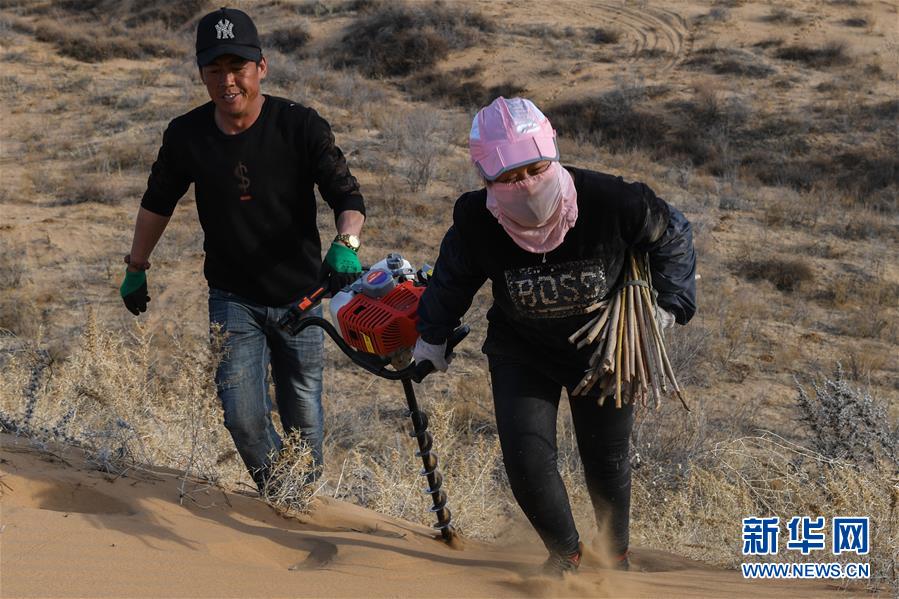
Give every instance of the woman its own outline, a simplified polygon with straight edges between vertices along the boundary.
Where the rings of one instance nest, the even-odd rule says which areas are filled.
[[[416,362],[430,360],[438,370],[446,371],[445,341],[470,306],[475,293],[488,278],[492,281],[494,303],[488,313],[488,334],[482,350],[488,355],[498,430],[506,471],[516,500],[550,552],[545,569],[556,574],[577,569],[582,553],[565,486],[557,470],[556,420],[561,388],[567,391],[589,492],[599,523],[608,518],[612,551],[618,567],[628,569],[630,482],[629,439],[634,417],[631,404],[617,410],[611,400],[599,407],[596,397],[570,396],[587,369],[592,346],[576,349],[566,338],[589,320],[596,303],[610,295],[620,280],[627,252],[648,253],[662,322],[686,324],[695,312],[695,259],[690,225],[684,216],[641,183],[627,183],[619,177],[560,165],[555,132],[548,120],[530,100],[499,98],[476,114],[470,134],[470,156],[485,182],[485,188],[463,194],[455,204],[453,223],[443,239],[435,269],[419,307],[419,339],[414,352]]]

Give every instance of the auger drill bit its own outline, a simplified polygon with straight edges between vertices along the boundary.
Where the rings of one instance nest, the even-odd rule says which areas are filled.
[[[452,517],[451,512],[447,505],[447,493],[442,489],[443,478],[438,468],[438,456],[433,450],[433,437],[428,430],[428,419],[426,413],[419,409],[417,403],[411,381],[407,379],[401,379],[406,397],[413,426],[410,436],[416,438],[419,448],[415,455],[422,459],[423,467],[419,473],[427,478],[428,488],[424,489],[423,493],[431,495],[433,503],[430,511],[436,514],[437,522],[433,527],[440,530],[443,538],[446,542],[451,542],[455,536],[455,532],[452,526]]]

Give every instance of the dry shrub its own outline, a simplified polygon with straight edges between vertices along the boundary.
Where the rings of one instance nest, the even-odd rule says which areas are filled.
[[[645,103],[652,93],[641,81],[619,79],[615,88],[597,97],[550,106],[546,111],[555,128],[562,134],[615,151],[625,151],[636,148],[647,148],[657,147],[660,139],[664,139],[670,128],[657,111],[650,110]]]
[[[111,10],[118,14],[124,13],[126,26],[136,27],[149,22],[160,23],[169,29],[190,29],[189,25],[192,20],[211,10],[215,4],[209,0],[181,0],[175,3],[164,0],[156,0],[144,1],[136,4],[128,3],[123,3],[117,0],[103,0],[104,10],[108,12]],[[72,0],[72,4],[77,5],[82,4],[82,0]]]
[[[36,303],[30,293],[17,289],[3,291],[0,295],[0,331],[10,332],[16,335],[28,338],[36,337],[46,322],[46,316]]]
[[[341,2],[330,0],[325,1],[319,0],[307,0],[301,3],[288,5],[293,11],[299,14],[317,16],[342,14],[349,12],[369,12],[377,10],[381,8],[386,4],[385,0],[348,0]]]
[[[654,160],[667,165],[691,164],[714,176],[755,180],[773,187],[786,187],[803,192],[826,191],[852,196],[851,203],[895,214],[899,187],[899,159],[896,152],[895,123],[898,103],[892,100],[870,103],[863,100],[854,103],[845,110],[818,105],[799,107],[793,112],[757,113],[749,99],[721,88],[713,80],[699,83],[692,98],[671,100],[660,106],[657,98],[668,93],[664,87],[648,88],[638,79],[618,79],[616,87],[602,95],[550,106],[546,112],[560,133],[580,143],[588,143],[615,153],[642,151]],[[859,143],[859,132],[871,133],[864,136],[864,146]],[[707,58],[700,54],[699,65]]]
[[[684,64],[689,67],[696,70],[706,70],[716,74],[729,75],[734,75],[752,78],[765,78],[775,73],[775,69],[766,63],[762,57],[747,51],[733,48],[726,48],[710,47],[695,50]]]
[[[726,374],[737,382],[742,382],[748,374],[749,369],[746,365],[748,349],[753,341],[757,341],[758,332],[752,323],[769,318],[766,313],[767,305],[755,291],[751,291],[748,287],[725,288],[703,291],[702,304],[705,308],[700,310],[687,329],[673,333],[670,348],[676,353],[683,350],[675,345],[676,341],[690,329],[699,329],[705,332],[704,338],[709,347],[701,350],[700,359],[696,365],[702,377],[709,377],[713,374]],[[705,290],[715,283],[713,278],[710,283],[699,288]],[[678,377],[683,376],[678,371]],[[693,371],[692,376],[698,375]]]
[[[798,290],[814,279],[812,267],[806,260],[800,259],[773,257],[769,258],[753,259],[748,257],[739,261],[732,266],[733,271],[740,276],[751,281],[764,280],[773,284],[778,290],[789,293]]]
[[[52,43],[60,54],[84,62],[98,62],[115,58],[176,57],[184,55],[188,50],[185,40],[174,32],[175,28],[190,28],[191,21],[211,6],[210,0],[186,0],[175,3],[153,0],[137,4],[112,0],[62,0],[58,2],[33,4],[27,12],[43,17],[27,26],[40,41]]]
[[[866,27],[870,24],[867,19],[863,17],[853,17],[840,21],[844,26],[856,28],[862,28]]]
[[[32,14],[53,14],[67,13],[71,16],[79,17],[87,14],[95,18],[108,17],[124,22],[128,27],[132,27],[151,23],[160,24],[169,29],[181,27],[192,18],[212,6],[211,0],[184,0],[174,3],[163,0],[147,0],[139,3],[123,2],[116,0],[60,0],[49,3],[36,3],[31,10]]]
[[[88,203],[113,204],[118,202],[120,198],[115,189],[107,183],[106,177],[98,176],[86,176],[75,179],[61,190],[54,205],[67,206]]]
[[[451,50],[465,48],[475,43],[482,32],[492,31],[495,27],[489,20],[475,12],[461,10],[442,3],[428,4],[396,3],[381,10],[360,16],[348,28],[341,41],[333,50],[333,63],[339,67],[355,67],[369,77],[402,76],[430,67],[448,55]]]
[[[772,7],[769,13],[759,19],[764,22],[795,26],[804,24],[808,19],[807,15],[797,14],[783,7]]]
[[[476,78],[481,69],[476,67],[458,69],[445,73],[432,70],[413,76],[403,83],[403,88],[409,96],[417,100],[425,101],[464,108],[470,111],[474,111],[488,104],[498,97],[502,96],[508,98],[519,96],[527,89],[510,81],[487,87]]]
[[[762,202],[762,222],[769,228],[786,226],[814,228],[823,214],[822,205],[827,201],[828,195],[824,190],[813,190],[806,194],[801,193],[791,190],[778,190],[778,193],[767,195]]]
[[[847,47],[844,42],[831,41],[820,47],[814,47],[799,45],[788,46],[778,49],[774,56],[780,59],[803,63],[810,67],[819,68],[835,66],[848,64],[851,60],[846,51]]]
[[[28,278],[26,269],[24,265],[25,251],[22,247],[15,246],[4,239],[0,237],[0,332],[4,331],[27,337],[33,337],[37,335],[44,319],[29,292],[23,289]]]
[[[101,36],[92,24],[70,22],[65,28],[53,22],[44,22],[35,27],[35,37],[40,41],[52,43],[60,54],[84,62],[99,62],[115,58],[173,57],[179,55],[180,50],[173,48],[173,43],[167,40],[159,41],[159,35],[149,29],[130,30],[114,25],[107,25]]]
[[[306,26],[302,24],[295,24],[283,28],[277,29],[262,36],[261,41],[264,49],[272,48],[277,50],[286,54],[297,54],[301,52],[311,37]]]
[[[861,467],[877,467],[882,464],[899,475],[899,426],[891,426],[886,406],[874,398],[869,390],[850,386],[845,377],[842,367],[839,363],[832,377],[825,377],[820,384],[816,381],[812,382],[814,397],[800,385],[798,402],[801,413],[800,419],[809,427],[811,447],[817,452],[830,459],[850,461]]]
[[[865,307],[869,308],[893,306],[899,294],[899,285],[886,279],[882,261],[872,261],[867,271],[861,274],[845,273],[831,281],[817,298],[835,307]]]
[[[585,33],[586,39],[592,43],[603,45],[619,43],[622,35],[620,30],[603,27],[592,27],[585,29]]]
[[[398,172],[408,184],[410,191],[424,190],[436,174],[439,159],[450,147],[449,138],[451,133],[441,119],[443,113],[432,108],[423,107],[405,111],[385,111],[377,114],[377,123],[387,151],[399,158]]]
[[[284,435],[282,449],[278,452],[273,452],[269,457],[270,467],[261,492],[263,499],[279,512],[286,515],[296,515],[308,512],[316,490],[314,484],[315,476],[312,449],[302,438],[299,430],[294,430]]]
[[[5,291],[19,287],[22,281],[25,270],[22,262],[26,253],[23,248],[10,244],[6,239],[0,238],[0,290]]]
[[[889,343],[899,343],[899,327],[894,316],[889,309],[883,306],[865,306],[843,311],[836,316],[835,331],[839,334],[858,339],[881,339]]]
[[[844,212],[841,218],[827,227],[828,231],[840,238],[853,241],[876,239],[896,241],[897,237],[897,232],[895,219],[873,210],[856,209]],[[895,213],[894,209],[889,211]]]
[[[728,7],[718,6],[710,9],[708,13],[694,17],[692,21],[695,25],[700,26],[708,22],[715,22],[720,23],[728,21],[731,17],[731,12]]]
[[[784,43],[784,39],[780,38],[768,38],[759,41],[754,44],[753,43],[753,47],[764,49],[775,47],[781,47]]]
[[[89,168],[98,174],[106,175],[119,173],[124,171],[144,174],[148,172],[156,156],[156,149],[138,134],[127,133],[112,138],[92,151],[88,164]]]

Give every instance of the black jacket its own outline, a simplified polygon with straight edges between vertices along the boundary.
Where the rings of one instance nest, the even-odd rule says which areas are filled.
[[[494,303],[488,313],[488,334],[483,349],[488,355],[507,357],[550,369],[563,384],[576,384],[586,368],[592,348],[577,350],[566,338],[596,314],[585,314],[584,309],[609,295],[620,281],[627,252],[648,253],[659,305],[674,314],[678,323],[686,324],[695,312],[695,257],[690,224],[682,214],[657,196],[643,183],[626,183],[621,177],[569,167],[578,193],[578,219],[559,247],[546,254],[533,254],[518,247],[486,207],[486,189],[466,193],[456,201],[453,223],[443,239],[433,275],[419,305],[419,331],[426,342],[442,344],[470,306],[476,292],[488,278],[492,281]]]
[[[146,209],[164,216],[171,215],[177,202],[194,182],[197,209],[204,234],[205,265],[204,272],[210,286],[226,290],[267,306],[281,306],[311,290],[317,281],[321,263],[321,245],[316,219],[315,184],[336,216],[344,210],[364,211],[363,198],[327,123],[314,110],[282,98],[266,96],[260,116],[248,129],[235,135],[225,135],[214,123],[214,105],[210,102],[175,119],[168,125],[141,204]]]

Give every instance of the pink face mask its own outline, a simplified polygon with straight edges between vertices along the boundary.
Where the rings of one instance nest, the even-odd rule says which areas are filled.
[[[575,224],[577,217],[577,195],[571,175],[557,162],[553,162],[544,172],[513,183],[493,183],[487,186],[487,207],[518,246],[532,253],[543,253],[553,250],[561,244],[567,231]]]

